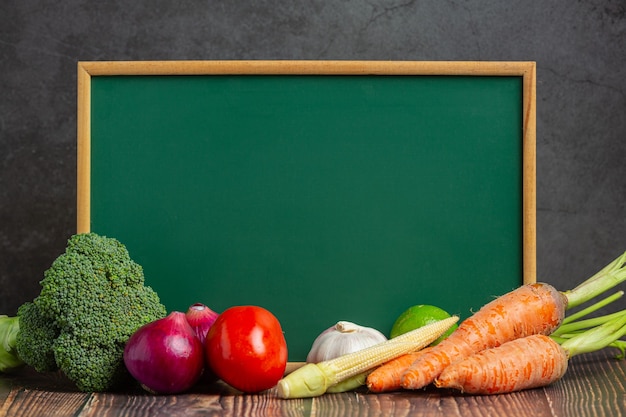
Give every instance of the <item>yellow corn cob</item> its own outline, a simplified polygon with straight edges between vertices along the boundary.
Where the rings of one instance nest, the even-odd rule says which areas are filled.
[[[356,375],[367,371],[404,354],[424,348],[434,341],[447,331],[452,325],[458,321],[458,317],[455,316],[432,323],[371,347],[333,359],[314,364],[307,364],[288,375],[279,381],[277,386],[278,396],[282,398],[300,398],[317,396],[325,393],[329,387]]]

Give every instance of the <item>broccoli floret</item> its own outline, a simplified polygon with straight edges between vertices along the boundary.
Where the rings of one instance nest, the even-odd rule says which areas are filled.
[[[58,370],[52,347],[55,339],[59,336],[60,331],[53,320],[43,317],[35,304],[31,302],[28,302],[19,307],[17,316],[19,328],[17,332],[15,344],[18,355],[22,360],[39,372],[50,372]]]
[[[17,351],[20,358],[27,364],[41,371],[49,371],[58,368],[83,391],[89,392],[110,390],[118,387],[129,377],[123,362],[123,348],[130,337],[141,325],[166,316],[166,310],[155,291],[144,285],[143,268],[131,259],[125,246],[117,240],[92,233],[74,235],[70,238],[65,252],[56,259],[43,276],[41,293],[30,303],[26,303],[18,310],[19,326],[17,341]]]

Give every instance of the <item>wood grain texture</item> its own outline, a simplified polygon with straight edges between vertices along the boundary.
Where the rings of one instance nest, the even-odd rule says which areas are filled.
[[[91,77],[79,63],[77,75],[77,197],[77,210],[79,214],[77,217],[77,233],[81,233],[88,232],[90,228],[90,203],[91,143],[90,139],[91,135],[91,86],[90,88]]]
[[[532,63],[527,65],[523,74],[523,109],[524,115],[523,130],[524,134],[523,143],[523,206],[524,219],[523,236],[524,256],[523,263],[525,284],[536,282],[537,278],[537,268],[536,229],[537,215],[536,202],[537,196],[536,183],[537,179],[536,154],[536,65]]]
[[[546,417],[577,416],[618,417],[626,415],[626,361],[615,360],[615,351],[607,350],[601,352],[573,358],[568,371],[563,379],[547,387],[509,394],[485,396],[462,395],[456,392],[429,387],[424,390],[374,394],[362,390],[338,394],[328,394],[314,398],[286,400],[278,398],[273,390],[260,394],[244,395],[220,382],[209,385],[200,385],[191,392],[179,395],[153,396],[136,387],[122,393],[82,393],[77,391],[70,382],[58,375],[40,375],[27,370],[14,375],[0,376],[0,416],[17,417],[49,416],[106,417],[129,416],[139,417],[146,416],[291,416],[363,416],[367,417],[400,416],[428,417],[443,416],[450,417],[523,416]]]
[[[182,75],[233,74],[357,74],[388,75],[468,75],[493,76],[534,76],[535,62],[515,61],[510,62],[496,61],[373,61],[279,60],[187,61],[171,61],[101,61],[79,62],[79,68],[92,76],[131,75]]]
[[[580,356],[570,359],[570,366],[568,371],[561,381],[545,389],[545,394],[551,405],[554,415],[575,415],[579,417],[601,417],[605,416],[615,417],[626,416],[626,368],[622,361],[615,360],[615,351],[607,350],[591,356]]]

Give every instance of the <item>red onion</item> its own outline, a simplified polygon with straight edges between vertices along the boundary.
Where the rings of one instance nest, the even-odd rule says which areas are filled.
[[[210,328],[220,314],[215,312],[205,305],[201,303],[195,303],[189,307],[186,313],[186,318],[197,336],[203,344]]]
[[[160,394],[171,394],[185,391],[193,386],[201,376],[204,367],[203,346],[186,319],[185,314],[181,312],[172,312],[166,317],[147,324],[138,329],[129,339],[124,350],[124,363],[131,374],[148,391]]]

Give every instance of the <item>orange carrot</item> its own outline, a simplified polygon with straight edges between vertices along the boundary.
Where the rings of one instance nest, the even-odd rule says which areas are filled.
[[[521,338],[505,343],[500,346],[484,350],[452,364],[445,369],[434,382],[436,387],[457,389],[470,394],[491,394],[506,393],[548,385],[560,379],[566,372],[569,358],[576,355],[595,351],[611,345],[626,333],[626,310],[623,310],[615,317],[594,328],[581,332],[568,339],[559,338],[561,345],[551,337],[539,334]]]
[[[485,349],[498,346],[508,341],[535,334],[548,335],[560,326],[564,318],[565,310],[576,307],[596,297],[626,280],[626,251],[617,258],[595,274],[571,290],[560,292],[547,284],[533,284],[525,285],[498,298],[482,307],[479,311],[459,325],[455,332],[413,363],[402,376],[402,388],[417,389],[432,383],[447,366],[456,361]]]
[[[380,373],[387,369],[390,373],[389,378],[393,381],[397,372],[403,372],[401,379],[401,388],[419,389],[433,382],[448,365],[485,349],[499,346],[509,341],[536,334],[549,335],[563,323],[566,310],[581,305],[626,280],[626,251],[615,260],[572,290],[560,292],[548,284],[528,284],[497,298],[484,306],[476,313],[465,321],[447,338],[417,358],[406,370],[402,371],[399,364],[394,368],[382,368]],[[599,307],[616,298],[610,297],[595,305]],[[385,390],[387,385],[381,383],[376,389]],[[389,389],[395,389],[396,385],[392,382]]]
[[[416,360],[404,373],[401,379],[401,387],[408,389],[419,389],[433,382],[446,367],[452,363],[488,348],[495,347],[512,340],[534,334],[543,334],[548,335],[560,325],[564,317],[568,299],[549,284],[536,283],[522,286],[496,299],[482,307],[479,311],[461,323],[452,334]]]
[[[366,385],[369,390],[376,393],[398,390],[401,388],[401,378],[405,370],[408,369],[413,362],[426,352],[433,348],[429,347],[416,352],[412,352],[399,357],[384,364],[377,368],[369,374],[366,380]]]
[[[492,394],[507,393],[535,387],[545,386],[560,379],[566,373],[568,362],[568,354],[560,345],[547,336],[543,335],[533,335],[505,343],[498,347],[484,350],[447,367],[435,381],[436,387],[457,389],[467,394]]]

